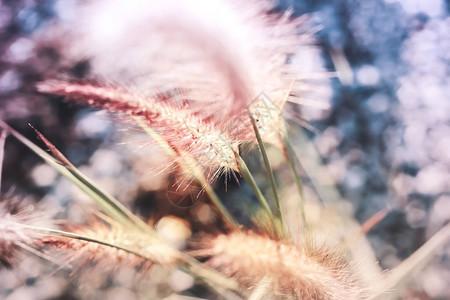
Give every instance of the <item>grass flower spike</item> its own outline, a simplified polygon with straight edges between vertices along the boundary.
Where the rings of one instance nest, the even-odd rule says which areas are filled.
[[[177,262],[179,253],[172,248],[141,232],[128,230],[117,224],[105,224],[98,221],[86,226],[80,226],[74,227],[68,231],[74,237],[69,237],[52,234],[40,240],[40,244],[49,252],[62,254],[63,259],[60,268],[64,267],[75,262],[77,267],[74,271],[87,269],[103,272],[114,272],[119,268],[125,266],[139,269],[141,273],[150,270],[155,263],[170,266]]]
[[[305,18],[295,17],[289,12],[275,12],[273,1],[201,0],[180,1],[134,0],[125,3],[119,0],[98,0],[90,3],[81,10],[81,18],[69,25],[78,30],[75,48],[83,55],[92,57],[92,66],[96,73],[106,78],[116,78],[117,74],[125,74],[120,80],[149,95],[154,95],[174,88],[182,90],[186,99],[192,101],[190,109],[221,127],[234,132],[241,131],[254,141],[250,124],[244,112],[249,105],[260,102],[261,93],[274,104],[279,112],[283,112],[286,101],[308,104],[312,93],[317,91],[317,82],[324,82],[327,75],[311,61],[319,60],[313,42],[312,31]],[[272,125],[279,126],[278,115],[269,114],[257,104],[253,108],[260,108],[258,113],[266,118],[260,122],[269,125],[261,131],[272,131]]]
[[[323,249],[317,249],[313,251],[303,249],[287,242],[282,242],[252,233],[237,232],[226,235],[221,235],[211,238],[208,242],[204,242],[205,248],[196,252],[201,255],[209,257],[208,264],[236,280],[250,289],[254,289],[261,280],[269,280],[271,297],[275,299],[366,299],[364,290],[353,271],[346,263],[344,258],[333,252],[328,252]]]
[[[49,226],[53,223],[51,222],[52,212],[36,210],[32,205],[25,206],[17,201],[9,200],[4,200],[0,202],[0,265],[7,266],[14,265],[17,261],[20,250],[25,250],[41,256],[43,256],[33,248],[34,243],[41,238],[42,234],[31,229],[30,226]]]
[[[166,142],[178,153],[186,153],[196,160],[208,173],[217,175],[216,169],[223,170],[232,169],[237,170],[236,153],[238,153],[238,142],[229,137],[226,131],[222,131],[215,125],[194,115],[187,107],[182,107],[149,97],[144,97],[130,90],[111,87],[103,87],[90,84],[79,84],[60,81],[48,81],[38,85],[38,91],[63,96],[75,100],[79,103],[101,108],[116,112],[124,113],[130,116],[141,117],[147,126],[157,131]]]
[[[131,51],[135,58],[121,58],[130,61],[139,60],[140,64],[137,68],[147,68],[152,71],[142,82],[147,91],[152,90],[156,92],[167,86],[179,86],[189,91],[189,98],[205,104],[217,104],[221,110],[215,110],[215,117],[226,118],[235,113],[240,113],[263,91],[272,99],[283,99],[293,79],[301,79],[298,72],[302,69],[292,70],[292,66],[286,63],[290,56],[310,42],[310,35],[299,34],[299,27],[304,23],[304,19],[292,18],[290,13],[281,14],[273,13],[273,3],[269,1],[202,0],[198,1],[151,1],[133,0],[125,4],[120,1],[97,1],[85,8],[82,30],[88,50],[94,55],[105,56],[96,51],[107,51],[106,47],[114,46],[121,51]],[[107,22],[119,16],[124,21],[117,25]],[[107,34],[100,35],[100,29],[104,31],[106,24],[110,26]],[[108,58],[97,57],[99,65]],[[140,51],[131,49],[131,45],[140,47]],[[143,37],[152,38],[150,42]],[[151,57],[159,59],[144,60]],[[118,45],[125,40],[126,44]]]
[[[22,98],[11,92],[28,90],[25,81],[36,76],[23,76],[22,65],[9,65],[9,57],[21,56],[24,64],[35,61],[28,52],[44,57],[47,65],[55,57],[61,60],[61,69],[70,70],[72,75],[53,76],[40,65],[31,69],[44,70],[36,86],[39,92],[117,114],[127,123],[139,128],[163,150],[166,160],[155,158],[160,152],[150,147],[138,155],[114,155],[108,130],[84,130],[98,125],[88,116],[69,128],[68,137],[86,138],[74,147],[59,150],[45,135],[54,120],[33,120],[43,133],[31,125],[36,140],[31,140],[7,124],[21,121],[22,112],[0,123],[0,162],[7,134],[21,144],[11,161],[30,171],[39,194],[36,200],[62,205],[60,214],[68,220],[50,220],[50,213],[0,198],[0,266],[10,266],[19,261],[19,250],[25,250],[58,265],[52,275],[66,267],[83,279],[106,279],[99,298],[119,297],[134,292],[138,298],[164,299],[193,296],[204,299],[271,299],[354,300],[385,299],[386,293],[401,287],[449,240],[450,225],[446,226],[404,262],[385,274],[376,265],[376,257],[362,236],[388,214],[382,212],[359,228],[347,203],[336,203],[340,197],[336,185],[340,182],[347,193],[348,177],[366,161],[356,145],[348,157],[340,157],[346,136],[340,134],[356,124],[359,119],[344,120],[349,114],[331,114],[336,132],[317,141],[319,149],[332,157],[321,159],[300,134],[293,134],[286,119],[306,116],[303,110],[288,103],[321,107],[313,99],[323,93],[328,94],[327,74],[322,72],[307,19],[279,9],[273,0],[86,0],[72,3],[75,8],[53,23],[33,22],[41,29],[45,23],[57,37],[51,41],[41,36],[39,43],[27,50],[27,44],[36,41],[20,30],[21,38],[8,37],[5,60],[9,69],[1,79],[8,85],[25,84],[7,89],[3,96],[22,102]],[[32,151],[52,168],[34,167],[32,160],[21,159],[22,151]],[[335,171],[346,166],[356,169],[328,180],[325,162]],[[158,167],[175,167],[172,173],[142,175],[142,171]],[[148,278],[139,275],[152,275],[142,291],[131,291],[131,284]],[[245,184],[232,186],[222,202],[222,191],[241,174]],[[362,84],[366,71],[364,66],[356,68],[355,80]],[[377,195],[366,195],[375,200],[386,194],[377,184]],[[65,200],[71,198],[83,200],[77,208]],[[337,214],[331,214],[319,201],[326,206],[337,208]],[[5,23],[7,31],[24,28]],[[112,191],[103,190],[93,179],[100,181]],[[224,186],[212,184],[219,177],[224,179]],[[286,172],[289,166],[295,181],[290,181]],[[87,197],[96,206],[85,209]],[[37,115],[47,116],[54,110],[46,109]],[[249,155],[240,149],[259,148]],[[69,153],[76,163],[71,163],[62,152]],[[122,273],[115,272],[122,267],[132,268]],[[290,184],[297,186],[298,195],[294,194]],[[78,156],[80,148],[89,158]],[[297,145],[305,146],[305,151],[298,151]],[[252,156],[259,150],[262,159]],[[59,10],[64,1],[56,1]],[[316,119],[311,115],[304,123]],[[114,287],[113,294],[104,290]],[[94,153],[94,145],[102,147]],[[30,111],[35,105],[22,108]],[[125,204],[117,199],[128,198]],[[67,183],[79,189],[73,191]]]

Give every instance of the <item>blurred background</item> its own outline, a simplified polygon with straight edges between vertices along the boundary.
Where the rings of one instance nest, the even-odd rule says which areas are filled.
[[[382,269],[391,269],[414,252],[450,219],[450,0],[345,0],[323,1],[279,0],[274,10],[292,9],[295,15],[308,14],[312,23],[320,28],[316,36],[326,70],[337,73],[331,79],[332,92],[329,111],[309,115],[305,114],[306,120],[315,130],[305,130],[308,142],[320,156],[331,185],[336,186],[350,214],[361,224],[382,209],[390,209],[389,213],[367,236]],[[164,215],[202,219],[192,230],[200,230],[202,226],[216,222],[209,212],[211,208],[201,201],[174,206],[172,202],[181,203],[167,182],[172,180],[167,172],[154,172],[166,160],[155,152],[160,151],[138,132],[124,125],[116,126],[116,118],[86,108],[63,102],[60,98],[40,95],[34,89],[35,82],[65,74],[71,78],[85,78],[92,71],[90,57],[72,59],[65,54],[66,46],[51,38],[61,33],[54,31],[54,24],[71,18],[71,11],[85,1],[65,0],[2,0],[0,7],[0,117],[33,141],[40,143],[27,123],[36,127],[85,173],[122,201],[134,201],[128,205],[145,217],[157,219]],[[27,149],[12,138],[7,139],[1,188],[2,196],[19,196],[30,201],[65,207],[57,216],[77,222],[85,222],[82,205],[72,205],[72,199],[88,202],[81,193]],[[80,299],[88,296],[69,289],[72,284],[59,277],[39,277],[36,271],[26,270],[28,261],[21,263],[24,274],[18,275],[7,269],[0,270],[0,299]],[[402,299],[450,299],[450,245],[446,245],[402,294]],[[247,186],[231,183],[226,198],[244,197],[250,192]],[[105,292],[108,299],[134,297],[130,290],[121,287],[113,288],[114,292]],[[241,206],[249,204],[243,201],[236,204],[226,201],[234,215],[245,214]],[[217,190],[225,195],[223,182],[219,179]]]

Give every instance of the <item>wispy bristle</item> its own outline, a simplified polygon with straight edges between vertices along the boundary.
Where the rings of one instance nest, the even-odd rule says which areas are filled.
[[[210,239],[201,254],[209,257],[208,264],[227,275],[232,277],[242,284],[252,289],[256,287],[261,280],[269,280],[273,291],[272,297],[279,299],[365,299],[363,290],[350,269],[342,257],[336,256],[319,249],[315,252],[307,251],[291,244],[270,239],[266,237],[250,233],[237,232],[227,235],[221,235]]]
[[[189,97],[202,103],[201,105],[216,103],[220,109],[215,111],[214,117],[227,119],[235,113],[240,113],[263,91],[270,93],[271,97],[284,95],[293,77],[286,60],[301,47],[305,45],[309,35],[299,35],[298,28],[304,21],[290,17],[289,13],[278,15],[269,12],[273,7],[272,1],[201,0],[187,1],[174,0],[162,1],[134,0],[126,3],[116,0],[96,1],[84,8],[80,26],[87,52],[95,56],[96,65],[100,67],[106,59],[104,53],[122,56],[107,72],[128,61],[130,66],[134,66],[142,71],[152,71],[142,84],[147,89],[159,89],[174,85],[180,86],[190,91]],[[122,18],[120,24],[112,24],[111,20],[116,17]]]
[[[143,119],[146,125],[156,130],[167,143],[180,153],[187,153],[199,163],[205,169],[232,169],[237,170],[236,154],[238,150],[238,142],[230,138],[225,131],[221,131],[215,125],[192,114],[188,107],[181,107],[149,97],[145,97],[133,91],[117,88],[96,86],[89,84],[79,84],[60,81],[46,81],[36,86],[40,92],[64,96],[80,103],[109,110],[115,112],[120,112]]]
[[[227,130],[246,134],[251,137],[248,124],[241,127],[243,113],[263,92],[282,112],[286,101],[305,103],[308,99],[317,97],[316,93],[330,90],[327,85],[322,85],[328,76],[322,69],[320,56],[314,45],[312,33],[315,29],[302,17],[293,17],[290,11],[274,13],[275,1],[267,0],[240,1],[236,0],[131,0],[126,2],[119,0],[95,0],[83,6],[77,19],[69,25],[71,29],[77,28],[73,38],[67,41],[72,50],[76,48],[83,57],[92,57],[92,72],[111,80],[121,74],[121,80],[151,94],[157,94],[162,90],[181,89],[193,104],[191,110],[221,126],[228,125]],[[278,120],[269,121],[267,116],[264,124],[279,124]],[[268,126],[265,131],[271,131],[273,126]]]
[[[31,229],[27,226],[41,226],[50,227],[51,223],[52,212],[46,211],[41,211],[37,210],[31,205],[25,205],[11,199],[0,201],[0,265],[7,266],[14,265],[17,261],[21,249],[25,249],[28,250],[42,235]]]

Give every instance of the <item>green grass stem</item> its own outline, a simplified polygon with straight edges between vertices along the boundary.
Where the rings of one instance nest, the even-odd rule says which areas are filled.
[[[275,180],[273,172],[267,153],[265,146],[258,128],[255,120],[253,116],[249,110],[248,115],[251,121],[257,140],[262,157],[269,180],[274,196],[275,201],[277,210],[277,215],[279,219],[282,232],[284,232],[284,224],[278,190]]]
[[[256,183],[255,179],[254,178],[243,159],[239,156],[238,159],[238,165],[241,173],[244,179],[249,186],[252,190],[260,203],[262,207],[271,221],[274,227],[275,228],[276,228],[275,224],[275,218],[271,209],[268,203],[260,189]]]

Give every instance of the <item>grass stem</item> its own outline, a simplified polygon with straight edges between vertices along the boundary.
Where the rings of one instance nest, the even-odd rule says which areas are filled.
[[[274,226],[275,227],[275,223],[274,216],[267,201],[261,191],[256,182],[254,178],[243,159],[239,156],[238,157],[238,165],[241,173],[244,179],[252,190],[263,208]]]
[[[265,146],[258,128],[255,119],[250,111],[248,111],[248,115],[251,121],[258,143],[265,167],[274,196],[275,201],[277,209],[277,215],[279,219],[282,231],[284,233],[284,224],[279,197],[279,195],[272,169],[267,153]]]
[[[70,163],[64,155],[40,133],[34,129],[41,139],[51,151],[53,157],[18,132],[2,121],[0,119],[0,126],[4,128],[13,136],[39,156],[48,164],[78,187],[103,209],[112,217],[124,225],[129,226],[133,226],[144,232],[152,233],[149,226],[130,211],[115,198],[100,188],[91,180]]]

